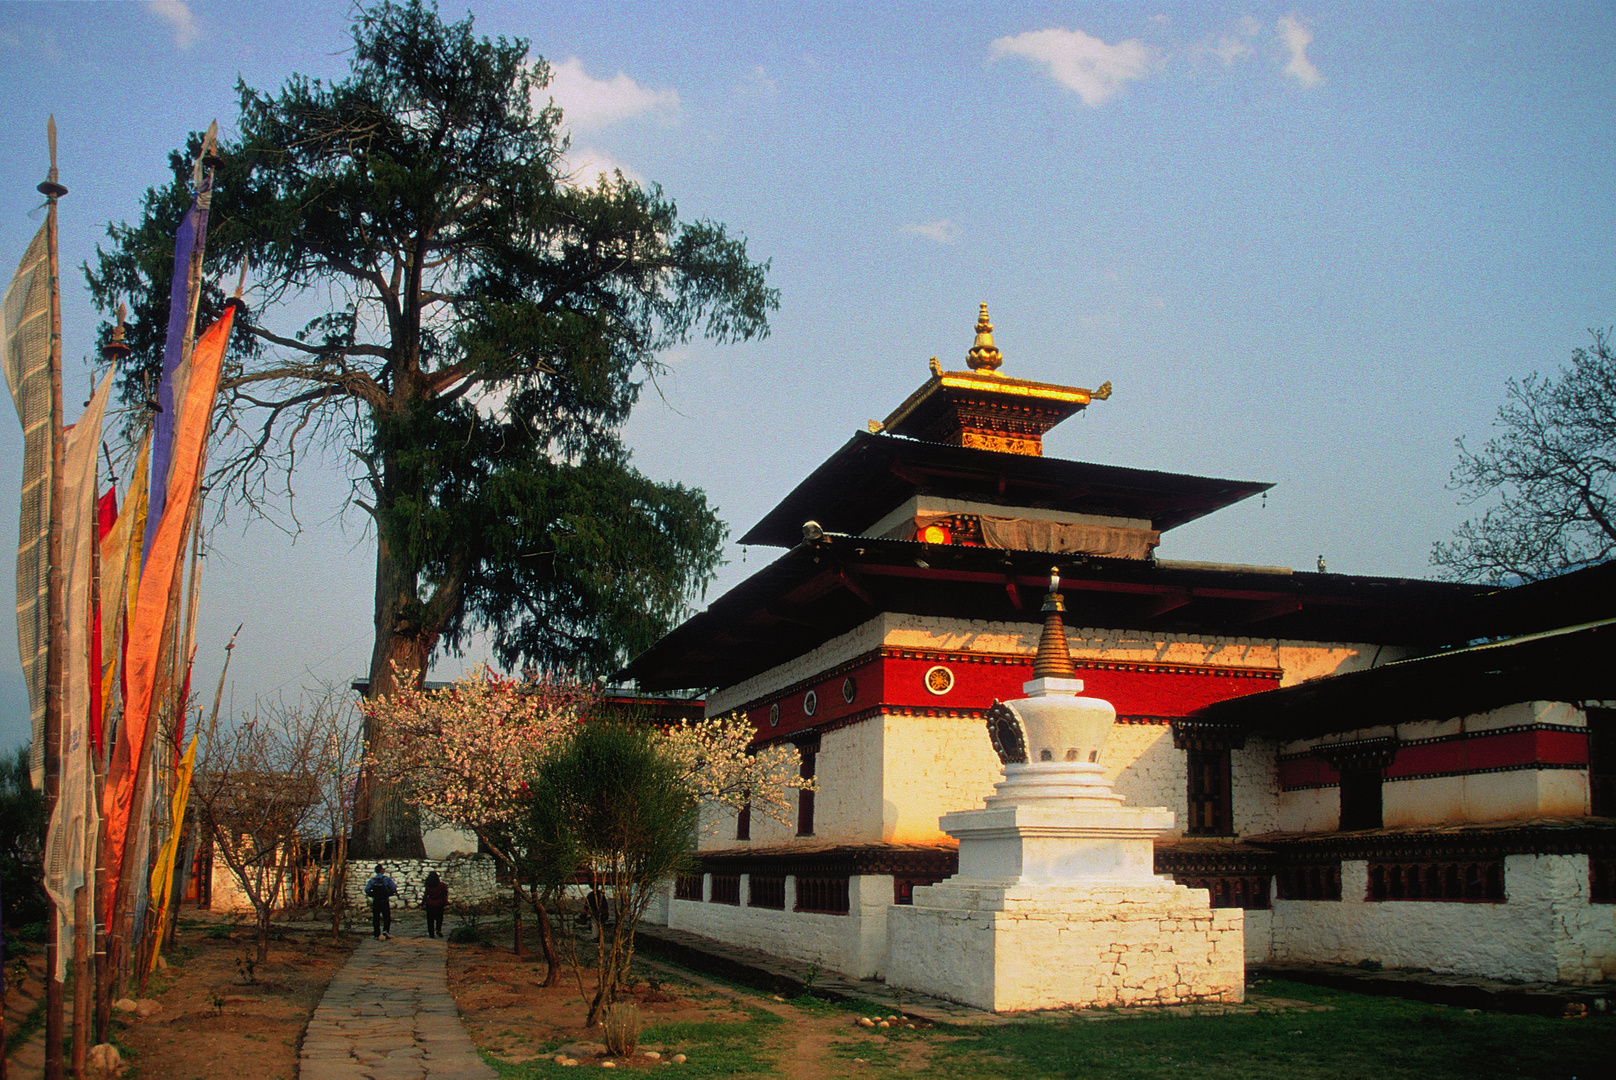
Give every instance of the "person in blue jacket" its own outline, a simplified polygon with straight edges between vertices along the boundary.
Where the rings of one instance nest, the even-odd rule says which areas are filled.
[[[376,864],[374,876],[367,881],[364,887],[364,893],[370,899],[372,915],[373,938],[390,940],[391,918],[390,900],[398,893],[396,883],[385,872],[384,864]]]

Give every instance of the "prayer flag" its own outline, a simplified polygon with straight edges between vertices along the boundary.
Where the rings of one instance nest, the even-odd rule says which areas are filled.
[[[128,628],[124,717],[114,751],[103,796],[109,882],[118,882],[125,851],[137,776],[150,729],[165,620],[175,574],[182,572],[182,548],[212,416],[221,365],[236,308],[233,303],[198,341],[191,360],[191,376],[177,418],[164,508],[147,555]]]
[[[43,788],[45,699],[49,620],[48,600],[49,512],[51,460],[50,391],[50,293],[47,228],[42,226],[28,247],[0,305],[0,345],[5,376],[25,435],[17,563],[16,613],[19,654],[29,696],[32,738],[30,766],[32,787]]]
[[[45,854],[45,888],[54,900],[59,921],[58,978],[65,978],[66,960],[72,955],[74,901],[75,890],[90,884],[93,863],[91,839],[96,820],[91,749],[91,684],[99,681],[99,672],[91,672],[92,576],[96,529],[97,457],[101,440],[102,420],[114,375],[107,371],[79,422],[65,432],[62,522],[65,587],[62,721],[59,794],[47,831]]]

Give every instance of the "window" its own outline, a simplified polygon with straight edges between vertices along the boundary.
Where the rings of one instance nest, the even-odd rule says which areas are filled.
[[[1211,908],[1239,908],[1249,910],[1266,910],[1270,908],[1270,893],[1272,878],[1266,875],[1226,876],[1220,875],[1212,877],[1193,877],[1175,876],[1175,883],[1188,887],[1209,890]]]
[[[749,879],[749,894],[748,907],[765,908],[783,911],[785,904],[785,876],[761,876],[753,874]]]
[[[849,889],[849,877],[798,877],[795,911],[845,915],[850,911]]]
[[[1244,729],[1231,725],[1184,719],[1171,721],[1174,747],[1185,751],[1188,817],[1186,835],[1234,836],[1231,751],[1243,748],[1245,739]]]
[[[1342,899],[1341,884],[1341,865],[1339,861],[1326,864],[1293,866],[1284,868],[1277,873],[1278,898],[1283,900],[1338,901]]]
[[[1342,831],[1378,829],[1383,827],[1382,790],[1385,769],[1391,765],[1397,755],[1398,743],[1395,738],[1382,737],[1318,746],[1318,753],[1338,771],[1340,807],[1338,829]]]
[[[1370,862],[1368,869],[1368,890],[1366,900],[1375,901],[1505,902],[1503,860],[1478,860],[1465,862]]]
[[[814,832],[814,802],[815,792],[811,790],[798,790],[798,809],[797,836],[812,836]],[[816,774],[816,760],[819,747],[818,740],[798,744],[800,756],[799,776],[804,779],[814,779]]]
[[[1616,857],[1603,857],[1590,855],[1590,903],[1616,904]]]
[[[677,875],[675,890],[675,899],[699,902],[703,900],[703,891],[704,875],[700,873],[687,873]]]
[[[751,802],[744,803],[738,812],[736,827],[736,839],[740,841],[750,841]]]
[[[740,874],[714,874],[712,878],[711,902],[721,904],[740,905]]]
[[[1382,770],[1378,767],[1351,766],[1340,770],[1340,811],[1338,828],[1342,831],[1377,829],[1382,827]]]
[[[1589,751],[1589,771],[1590,815],[1616,817],[1616,709],[1590,708],[1587,712]]]
[[[1189,820],[1186,832],[1191,835],[1229,836],[1233,834],[1231,787],[1231,762],[1229,748],[1191,748],[1187,754]]]

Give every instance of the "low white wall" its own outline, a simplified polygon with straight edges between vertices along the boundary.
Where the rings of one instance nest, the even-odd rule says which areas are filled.
[[[883,977],[886,963],[886,916],[893,897],[893,877],[881,875],[852,877],[849,886],[850,913],[844,916],[792,911],[796,893],[796,877],[786,877],[785,910],[672,899],[668,905],[667,926],[726,943],[758,950],[860,978]],[[749,895],[749,875],[743,875],[742,900]],[[710,882],[704,885],[704,895],[710,895]]]
[[[1367,862],[1342,862],[1342,901],[1274,901],[1271,958],[1278,961],[1307,961],[1352,964],[1369,959],[1385,965],[1538,982],[1588,983],[1616,977],[1616,906],[1588,903],[1588,861],[1586,855],[1513,855],[1505,857],[1505,903],[1459,903],[1428,901],[1366,901]]]

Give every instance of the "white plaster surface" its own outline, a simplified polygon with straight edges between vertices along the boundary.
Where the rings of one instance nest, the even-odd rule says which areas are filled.
[[[679,900],[669,901],[667,926],[706,937],[813,964],[860,978],[875,978],[884,974],[887,950],[887,917],[893,897],[893,877],[884,875],[852,877],[849,888],[850,913],[844,916],[791,911],[795,901],[795,877],[787,876],[786,909],[780,910]]]
[[[916,889],[914,907],[892,907],[888,920],[891,956],[886,979],[892,985],[995,1011],[1115,1005],[1169,1004],[1196,1001],[1241,1002],[1244,988],[1243,911],[1209,908],[1206,890],[1192,890],[1167,882],[1082,886],[1006,886],[955,880]]]
[[[1424,901],[1366,901],[1367,862],[1342,862],[1342,901],[1274,901],[1271,957],[1276,960],[1315,961],[1350,964],[1372,959],[1388,967],[1408,967],[1529,981],[1596,982],[1616,977],[1616,905],[1588,903],[1588,861],[1585,855],[1527,855],[1505,857],[1506,903],[1455,903]]]
[[[980,806],[983,798],[991,793],[1001,770],[982,720],[970,717],[938,717],[889,714],[874,722],[856,727],[878,728],[882,733],[883,782],[880,839],[890,842],[936,842],[948,839],[937,823],[942,814]]]
[[[1280,792],[1277,761],[1278,747],[1274,741],[1251,736],[1242,749],[1231,750],[1231,802],[1234,832],[1238,835],[1258,835],[1279,829]],[[1187,757],[1180,752],[1179,763],[1184,766]]]
[[[1159,806],[1171,810],[1178,825],[1172,832],[1181,831],[1182,823],[1188,820],[1186,761],[1185,754],[1174,747],[1170,727],[1164,723],[1125,723],[1113,725],[1101,764],[1105,766],[1105,775],[1113,783],[1115,792],[1133,806]]]

